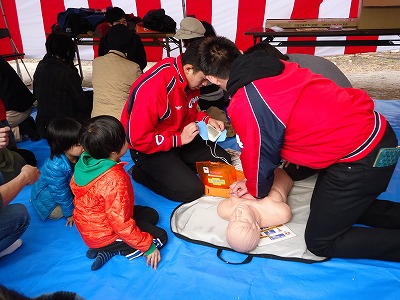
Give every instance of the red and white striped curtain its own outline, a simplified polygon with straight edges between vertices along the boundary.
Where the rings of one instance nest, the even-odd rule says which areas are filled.
[[[243,32],[252,27],[262,27],[267,19],[331,18],[357,18],[360,0],[210,0],[185,0],[186,15],[193,15],[198,19],[207,21],[213,25],[218,35],[225,36],[235,42],[239,48],[244,50],[251,46],[253,41],[251,36],[245,36]],[[12,36],[19,50],[25,52],[27,58],[42,58],[45,52],[45,45],[46,33],[50,32],[50,26],[56,22],[56,17],[59,12],[71,7],[87,7],[97,9],[104,9],[109,6],[119,6],[127,13],[131,13],[142,18],[145,13],[151,9],[164,8],[167,14],[176,21],[178,27],[183,15],[182,0],[31,0],[1,0]],[[361,47],[294,47],[279,49],[286,53],[305,53],[323,56],[387,50],[392,48],[371,46]],[[149,61],[157,61],[166,56],[165,50],[149,46],[146,50]],[[82,60],[92,60],[97,50],[90,46],[81,46],[80,51]],[[10,47],[4,41],[0,41],[0,47]],[[0,27],[4,27],[4,19],[0,18]],[[178,50],[173,50],[172,56],[179,55]],[[378,35],[372,39],[379,39]],[[393,50],[400,47],[393,46]]]

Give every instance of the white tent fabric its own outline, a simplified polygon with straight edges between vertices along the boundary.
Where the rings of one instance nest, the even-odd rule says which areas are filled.
[[[239,48],[244,50],[253,44],[252,38],[242,33],[251,27],[262,27],[267,19],[316,18],[356,18],[361,0],[256,0],[250,1],[228,0],[184,0],[187,15],[195,15],[198,19],[210,22],[214,27],[218,35],[226,36],[237,44]],[[181,0],[150,0],[144,1],[136,0],[54,0],[50,1],[36,0],[2,0],[12,35],[17,44],[22,48],[28,58],[41,58],[45,52],[44,46],[46,35],[50,30],[50,26],[55,23],[57,13],[71,7],[88,7],[98,9],[104,9],[109,6],[119,6],[127,12],[142,17],[149,9],[163,8],[176,21],[178,26],[184,14]],[[399,49],[399,46],[386,47],[333,47],[313,47],[303,48],[298,51],[322,56],[327,55],[338,55],[348,53],[378,51],[394,49]],[[81,59],[90,60],[94,58],[95,54],[93,47],[80,47]],[[166,51],[159,51],[149,56],[158,60],[166,56]],[[178,50],[174,50],[171,55],[175,56],[179,54]],[[281,52],[286,52],[287,48],[280,48]],[[145,51],[155,51],[154,48]],[[0,20],[1,25],[4,20]]]

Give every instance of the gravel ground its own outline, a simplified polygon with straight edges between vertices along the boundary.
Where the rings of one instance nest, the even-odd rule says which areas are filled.
[[[337,65],[348,78],[354,87],[364,89],[372,98],[384,100],[400,99],[400,50],[393,51],[355,54],[347,55],[333,56],[325,57]],[[83,61],[82,65],[84,77],[83,86],[88,87],[92,87],[91,78],[91,61]],[[25,59],[25,62],[32,76],[39,60]],[[29,84],[29,78],[25,72],[23,72],[24,81]],[[149,67],[155,63],[148,63]],[[10,63],[15,67],[15,62]]]
[[[384,100],[400,99],[400,51],[392,51],[390,52],[386,52],[366,53],[328,57],[327,58],[336,64],[349,79],[354,87],[364,89],[372,98]]]

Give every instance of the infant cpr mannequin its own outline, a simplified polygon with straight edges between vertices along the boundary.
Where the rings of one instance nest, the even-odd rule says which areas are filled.
[[[227,242],[233,249],[239,252],[248,252],[256,248],[260,240],[260,228],[273,226],[287,223],[291,217],[291,210],[286,202],[288,194],[293,185],[293,182],[286,172],[279,168],[275,170],[275,177],[273,185],[270,192],[265,198],[260,199],[256,199],[250,195],[246,194],[240,198],[236,197],[232,197],[221,201],[218,206],[218,212],[219,216],[229,221],[226,233]]]

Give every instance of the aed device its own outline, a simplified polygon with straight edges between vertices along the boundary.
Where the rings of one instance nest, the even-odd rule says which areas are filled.
[[[244,179],[244,175],[242,171],[235,169],[234,166],[219,162],[201,161],[203,162],[196,162],[196,168],[200,178],[203,183],[205,187],[205,195],[229,198],[230,185],[236,182]]]

